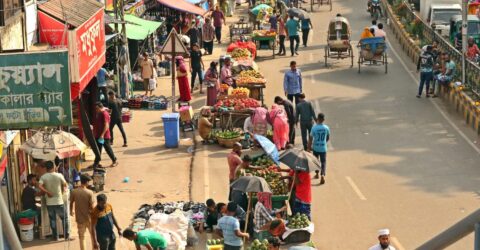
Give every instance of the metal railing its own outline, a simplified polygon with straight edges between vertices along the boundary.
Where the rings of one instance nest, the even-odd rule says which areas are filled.
[[[479,209],[463,219],[441,233],[433,238],[422,245],[416,248],[416,250],[437,250],[444,249],[473,232],[475,232],[474,250],[480,250],[480,209]]]
[[[401,1],[406,4],[402,8],[403,15],[399,16],[404,21],[401,23],[408,24],[414,22],[418,25],[417,29],[421,31],[418,35],[419,39],[428,44],[430,44],[434,41],[438,41],[440,50],[449,53],[451,58],[457,65],[456,81],[461,79],[461,67],[463,58],[461,52],[454,48],[454,46],[446,39],[440,35],[414,12],[410,5],[405,0]],[[473,62],[466,60],[466,74],[464,86],[466,90],[470,89],[477,99],[480,98],[480,67]],[[394,10],[395,14],[398,15],[394,8],[397,6],[394,6],[395,0],[386,0]]]

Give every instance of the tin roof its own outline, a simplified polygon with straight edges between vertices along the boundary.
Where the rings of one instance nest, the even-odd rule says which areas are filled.
[[[78,27],[84,23],[99,10],[105,7],[101,3],[94,0],[50,0],[43,3],[38,3],[38,9],[48,14],[57,19],[65,22],[75,27]]]

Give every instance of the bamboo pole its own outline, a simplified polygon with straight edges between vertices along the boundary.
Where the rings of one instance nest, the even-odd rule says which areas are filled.
[[[244,233],[247,233],[248,224],[249,220],[249,215],[251,212],[251,207],[252,193],[248,193],[248,200],[247,211],[245,224]],[[243,239],[244,245],[246,241],[246,240],[244,237]]]

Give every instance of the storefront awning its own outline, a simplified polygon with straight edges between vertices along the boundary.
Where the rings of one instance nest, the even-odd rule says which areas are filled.
[[[173,0],[175,1],[169,0],[157,0],[157,2],[168,7],[184,12],[185,12],[197,15],[201,15],[203,16],[206,12],[207,11],[191,3],[184,0]]]
[[[151,21],[136,17],[136,16],[126,14],[124,18],[126,22],[126,34],[128,39],[137,40],[144,40],[149,35],[155,32],[162,24],[162,22],[152,21]],[[110,24],[111,27],[113,27],[113,24]]]

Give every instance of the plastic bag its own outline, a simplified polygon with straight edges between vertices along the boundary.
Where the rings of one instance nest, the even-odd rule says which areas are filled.
[[[187,246],[193,246],[197,245],[199,240],[194,228],[192,224],[189,224],[187,235]]]

